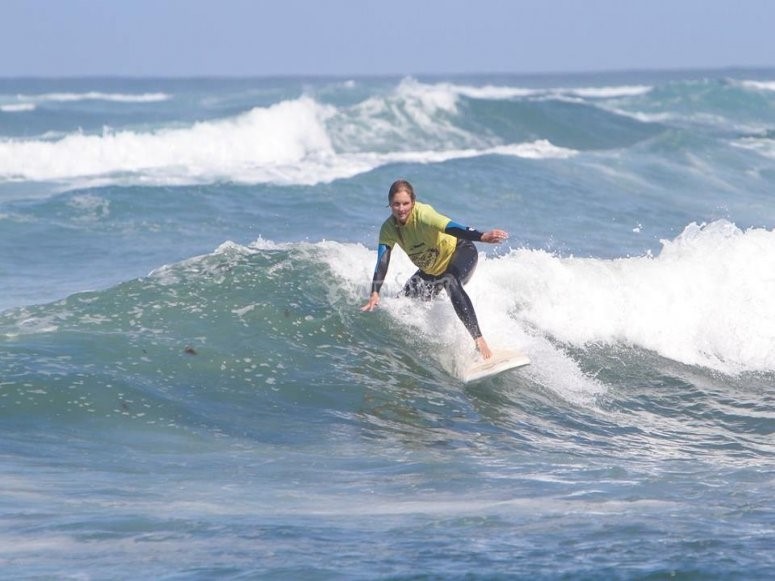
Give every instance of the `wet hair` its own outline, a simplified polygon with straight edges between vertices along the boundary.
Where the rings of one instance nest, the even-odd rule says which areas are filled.
[[[392,202],[395,195],[400,192],[405,192],[409,194],[412,201],[414,202],[416,198],[414,190],[412,185],[406,180],[400,179],[393,182],[390,187],[388,197],[389,202]]]

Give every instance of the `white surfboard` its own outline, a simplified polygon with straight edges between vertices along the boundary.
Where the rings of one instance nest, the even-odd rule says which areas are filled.
[[[485,360],[479,359],[464,369],[461,376],[461,380],[465,383],[471,382],[495,375],[507,370],[527,365],[530,363],[530,359],[524,354],[516,350],[502,349],[492,349],[493,356],[489,359]]]

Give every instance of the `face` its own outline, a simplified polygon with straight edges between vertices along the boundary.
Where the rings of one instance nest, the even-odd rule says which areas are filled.
[[[405,224],[411,212],[414,205],[414,202],[411,198],[410,194],[404,191],[398,191],[393,197],[390,206],[393,217],[401,224]]]

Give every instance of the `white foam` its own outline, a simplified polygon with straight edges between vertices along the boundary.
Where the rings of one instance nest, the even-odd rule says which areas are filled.
[[[181,185],[225,179],[238,183],[266,183],[311,185],[349,178],[391,163],[429,164],[489,155],[505,155],[529,159],[562,159],[577,155],[577,151],[556,146],[545,140],[496,146],[479,149],[420,150],[379,153],[334,153],[325,129],[313,115],[305,132],[304,122],[298,119],[281,135],[272,148],[271,140],[261,139],[261,131],[255,128],[255,138],[251,139],[252,127],[239,127],[240,121],[234,125],[233,139],[229,129],[217,124],[203,124],[188,130],[170,130],[144,134],[130,132],[108,133],[98,136],[72,135],[55,142],[39,141],[26,142],[12,141],[0,142],[0,178],[38,180],[78,180],[82,186],[95,186],[113,183],[137,183],[161,185]]]
[[[15,177],[37,180],[53,180],[127,172],[142,173],[150,182],[155,178],[162,182],[168,177],[179,180],[216,179],[240,174],[243,169],[261,168],[265,178],[269,179],[276,168],[295,164],[304,158],[331,155],[331,146],[323,122],[328,110],[308,98],[282,102],[267,108],[255,108],[235,118],[197,123],[190,127],[178,129],[166,129],[145,133],[130,131],[106,131],[100,135],[71,134],[57,141],[35,140],[5,140],[0,142],[0,176]]]
[[[638,96],[646,94],[654,88],[647,85],[632,85],[610,86],[530,88],[509,86],[498,86],[492,85],[478,86],[460,85],[448,83],[441,83],[435,86],[437,91],[447,91],[452,95],[456,95],[485,100],[508,100],[517,98],[536,97],[551,97],[555,98],[568,97],[578,97],[586,99],[607,99]]]
[[[41,316],[36,315],[26,308],[21,308],[15,314],[16,320],[13,326],[13,331],[4,333],[5,337],[12,339],[21,336],[53,333],[57,331],[59,327],[60,317],[53,314]]]
[[[36,105],[32,103],[14,103],[8,104],[0,105],[0,111],[7,113],[29,112],[36,110]]]
[[[520,369],[520,373],[555,391],[564,398],[577,404],[590,404],[604,389],[595,379],[584,374],[573,359],[543,336],[527,331],[528,327],[513,313],[513,297],[508,293],[510,283],[501,279],[505,263],[502,259],[481,257],[477,272],[466,288],[475,306],[480,325],[490,345],[494,347],[519,349],[531,357],[531,366]],[[379,310],[387,312],[399,325],[410,329],[412,337],[418,335],[434,347],[433,358],[453,377],[475,357],[473,341],[456,316],[448,299],[442,298],[431,303],[395,298],[405,281],[417,269],[401,251],[393,253],[387,279],[382,289]],[[346,305],[354,311],[367,302],[376,256],[375,252],[361,245],[324,242],[317,245],[323,252],[322,257],[339,280],[331,290],[331,300],[341,302],[343,293]]]
[[[79,93],[67,92],[28,95],[20,94],[15,96],[16,102],[8,102],[0,105],[0,112],[9,113],[31,112],[37,109],[38,104],[48,102],[104,101],[119,103],[156,103],[170,100],[172,96],[162,92],[133,94],[119,93],[110,93],[91,91]]]
[[[631,97],[644,95],[650,92],[653,87],[645,85],[625,85],[623,86],[583,87],[564,89],[556,89],[551,92],[565,93],[585,98],[600,99]]]
[[[438,86],[445,87],[450,93],[475,99],[488,100],[506,100],[536,96],[545,94],[544,90],[519,87],[487,85],[481,87],[477,86],[458,85],[446,83]]]
[[[740,81],[740,85],[745,88],[760,91],[775,91],[775,81],[764,81],[744,80]]]
[[[67,102],[90,101],[104,101],[124,103],[153,103],[166,101],[172,98],[169,94],[157,92],[153,93],[128,94],[124,93],[109,93],[93,91],[79,93],[73,92],[62,92],[32,95],[18,95],[19,100],[35,102]]]
[[[628,111],[617,108],[610,108],[608,110],[615,114],[627,117],[646,123],[662,123],[671,121],[679,118],[683,119],[686,118],[676,114],[663,112],[661,113],[648,113],[637,111]]]
[[[534,363],[524,370],[543,385],[558,386],[564,397],[585,399],[601,390],[597,382],[580,371],[574,360],[557,347],[557,342],[575,347],[625,345],[641,348],[682,363],[701,366],[728,374],[775,371],[775,232],[756,228],[743,231],[725,220],[704,225],[690,224],[676,239],[663,241],[659,255],[614,259],[562,257],[540,250],[520,249],[498,257],[481,258],[476,274],[466,288],[475,306],[485,336],[492,345],[516,348],[526,352]],[[446,301],[425,304],[392,298],[415,269],[400,251],[394,253],[380,308],[417,333],[438,341],[453,341],[439,346],[440,362],[453,371],[455,353],[473,352],[471,342]],[[326,261],[341,280],[335,292],[346,293],[353,309],[366,302],[376,253],[362,246],[329,244],[325,249]]]
[[[408,103],[410,109],[421,115],[431,114],[437,111],[457,112],[457,95],[454,91],[450,91],[448,85],[444,83],[436,84],[424,84],[408,77],[400,83],[395,92],[397,97]]]
[[[81,213],[80,218],[82,220],[94,221],[105,218],[110,214],[110,201],[94,194],[87,193],[76,195],[68,201],[68,205]]]
[[[491,148],[490,152],[498,154],[507,155],[531,159],[563,159],[571,157],[579,153],[575,150],[556,146],[552,144],[547,140],[537,140],[533,142],[500,146]]]
[[[769,158],[775,158],[775,140],[767,138],[747,137],[731,142],[732,146],[754,151],[763,156]]]
[[[493,137],[470,133],[460,126],[458,104],[460,94],[472,88],[458,88],[445,84],[428,85],[406,78],[390,94],[368,99],[351,107],[335,108],[306,97],[282,102],[268,107],[257,107],[235,117],[199,122],[187,127],[164,127],[151,131],[105,129],[101,134],[75,133],[45,136],[35,139],[7,138],[0,140],[0,180],[68,181],[82,187],[121,184],[180,185],[226,180],[246,184],[265,183],[314,185],[352,177],[391,163],[437,163],[486,155],[509,155],[529,159],[562,159],[577,154],[574,150],[557,147],[545,140],[520,143],[500,143]],[[51,94],[39,98],[87,98],[95,93]],[[118,99],[128,97],[120,94],[95,94]],[[141,97],[151,99],[159,95],[149,94]]]
[[[742,231],[729,222],[721,221],[706,225],[691,224],[674,240],[664,242],[660,255],[612,260],[563,258],[538,250],[516,250],[503,259],[503,273],[510,281],[506,290],[512,298],[522,320],[567,343],[577,346],[593,344],[628,344],[654,351],[665,357],[688,364],[704,366],[727,373],[775,370],[775,275],[775,232],[759,229]]]
[[[493,144],[483,142],[480,138],[460,128],[455,121],[459,113],[458,104],[459,95],[444,84],[432,85],[424,84],[410,78],[404,80],[392,91],[386,94],[372,97],[349,108],[342,109],[330,124],[333,142],[339,151],[349,153],[369,151],[377,154],[383,152],[417,149],[419,145],[430,150],[439,150],[467,148],[479,148]],[[411,142],[406,138],[411,135]]]
[[[459,100],[461,96],[496,99],[505,99],[542,93],[531,89],[486,86],[482,87],[456,85],[448,83],[426,84],[407,77],[391,93],[370,98],[348,109],[341,110],[330,124],[333,144],[344,153],[362,153],[366,151],[379,155],[390,152],[405,155],[420,151],[452,157],[463,157],[462,152],[470,152],[471,156],[486,154],[488,149],[498,146],[508,148],[518,144],[495,144],[492,139],[466,131],[459,124]],[[418,144],[428,146],[424,148],[417,148]],[[406,139],[411,135],[411,143]]]

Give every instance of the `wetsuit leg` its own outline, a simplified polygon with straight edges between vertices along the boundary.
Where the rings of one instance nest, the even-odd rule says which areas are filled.
[[[447,292],[450,297],[454,310],[468,331],[475,340],[482,336],[477,317],[470,298],[465,291],[460,281],[451,275],[444,275],[445,281],[445,285]]]
[[[445,288],[450,298],[457,315],[471,335],[475,340],[482,336],[477,317],[470,299],[463,287],[470,279],[478,263],[478,253],[473,243],[469,241],[459,240],[454,254],[446,272],[442,276]]]
[[[478,253],[473,243],[465,240],[459,240],[455,252],[445,273],[439,276],[428,275],[419,270],[412,275],[405,285],[401,294],[408,297],[429,301],[435,299],[442,289],[446,290],[457,315],[473,338],[477,339],[482,336],[478,323],[477,317],[470,299],[463,287],[471,278],[478,262]]]

